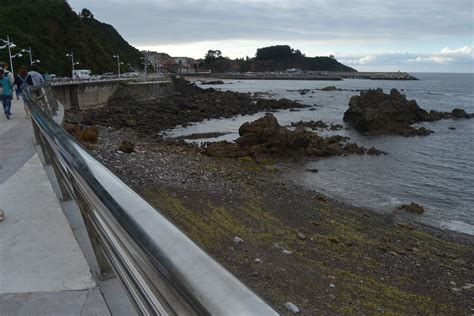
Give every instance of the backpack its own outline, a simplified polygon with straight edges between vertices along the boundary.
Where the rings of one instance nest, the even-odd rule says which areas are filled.
[[[29,85],[27,81],[28,79],[28,75],[23,79],[22,77],[18,75],[19,80],[20,78],[21,83],[19,87],[18,87],[20,91],[22,91],[26,89]]]

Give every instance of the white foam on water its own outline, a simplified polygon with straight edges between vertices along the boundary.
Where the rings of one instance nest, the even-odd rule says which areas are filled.
[[[441,228],[460,232],[471,235],[474,235],[474,225],[473,225],[459,221],[453,220],[452,221],[448,221],[444,222],[441,223]]]

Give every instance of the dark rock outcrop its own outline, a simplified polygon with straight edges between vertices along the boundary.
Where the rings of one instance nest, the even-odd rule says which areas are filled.
[[[292,122],[291,125],[293,127],[299,127],[299,126],[303,127],[307,127],[313,129],[313,130],[318,129],[325,129],[329,127],[327,124],[320,120],[319,121],[315,121],[311,120],[312,121],[306,121]]]
[[[420,108],[415,100],[407,100],[405,95],[401,94],[398,90],[392,89],[390,94],[385,94],[381,88],[374,90],[362,91],[359,96],[354,96],[350,99],[349,108],[344,114],[344,120],[354,126],[357,131],[373,134],[396,134],[406,136],[427,135],[433,132],[423,127],[417,128],[411,126],[412,123],[434,121],[451,117],[464,118],[468,118],[471,116],[461,109],[454,109],[452,113],[432,111],[428,112],[424,109]]]
[[[123,152],[126,153],[130,153],[134,152],[134,144],[132,142],[125,140],[124,140],[119,144],[118,149],[118,150]]]
[[[338,89],[334,86],[326,86],[328,87],[321,88],[320,91],[337,91]]]
[[[272,114],[268,113],[265,116],[255,121],[244,123],[239,129],[239,137],[235,144],[224,141],[210,144],[205,148],[204,153],[210,156],[221,157],[231,157],[254,156],[261,154],[266,154],[285,157],[304,156],[315,156],[322,157],[324,156],[354,154],[366,154],[368,150],[355,144],[344,144],[349,138],[338,135],[323,138],[314,132],[306,130],[303,126],[297,126],[294,131],[281,126]],[[382,153],[380,150],[376,153]]]
[[[83,126],[79,124],[73,124],[65,122],[63,126],[66,131],[73,136],[80,142],[84,145],[91,144],[96,144],[98,140],[99,134],[99,129],[95,126]]]
[[[417,129],[410,126],[412,123],[429,120],[430,114],[424,110],[420,108],[414,100],[407,100],[405,96],[395,89],[391,90],[390,94],[385,94],[381,88],[360,93],[360,96],[354,96],[350,99],[349,108],[344,114],[344,121],[352,124],[358,131],[372,133],[379,133],[398,134],[406,136],[419,135],[426,135],[426,131]]]
[[[420,205],[416,203],[412,202],[409,204],[405,204],[399,207],[399,209],[404,210],[408,212],[417,214],[421,214],[424,212],[424,208]]]
[[[469,118],[469,115],[467,114],[465,110],[457,108],[454,108],[451,113],[452,117],[457,118]]]
[[[220,85],[225,83],[221,80],[215,80],[213,81],[202,81],[201,84],[204,85]]]

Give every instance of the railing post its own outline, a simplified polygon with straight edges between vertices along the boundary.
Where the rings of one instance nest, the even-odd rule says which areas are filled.
[[[67,187],[67,183],[64,178],[68,175],[64,173],[67,171],[63,171],[60,167],[56,159],[53,159],[51,164],[53,168],[60,189],[61,195],[61,197],[60,197],[62,201],[67,201],[72,199],[71,195]]]
[[[41,145],[40,140],[40,134],[38,130],[38,127],[37,127],[35,122],[34,119],[31,119],[32,127],[33,127],[34,135],[35,136],[34,139],[35,140],[34,144],[37,145]]]
[[[106,280],[115,277],[115,274],[103,250],[98,233],[96,231],[94,224],[90,218],[89,215],[92,211],[88,205],[84,200],[80,193],[76,192],[76,198],[75,200],[81,212],[90,241],[100,270],[96,272],[98,279],[101,280]]]
[[[38,143],[41,150],[43,161],[44,165],[51,165],[52,159],[51,153],[48,149],[48,147],[44,140],[42,134],[41,136],[38,126],[37,127],[36,123],[33,123],[35,134],[35,135],[39,136],[36,139]]]

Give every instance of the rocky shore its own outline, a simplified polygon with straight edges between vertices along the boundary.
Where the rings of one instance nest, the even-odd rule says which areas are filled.
[[[231,271],[285,315],[290,314],[288,302],[297,306],[302,315],[329,314],[375,314],[466,315],[472,312],[474,268],[474,241],[470,237],[417,225],[403,219],[395,210],[391,217],[343,204],[317,192],[307,190],[283,180],[281,176],[289,166],[270,159],[256,158],[223,159],[204,156],[199,148],[182,143],[168,142],[140,136],[129,127],[120,129],[100,127],[98,143],[92,146],[92,153],[110,169]],[[117,148],[125,138],[134,144],[134,151],[128,155]]]
[[[307,106],[285,99],[276,100],[263,98],[258,94],[254,95],[229,91],[221,92],[211,88],[207,89],[202,89],[191,83],[181,78],[173,79],[173,89],[165,95],[155,98],[141,100],[139,96],[134,95],[132,90],[127,92],[125,96],[111,101],[106,107],[84,111],[68,111],[66,118],[67,123],[78,123],[84,125],[99,125],[122,128],[130,127],[144,136],[152,136],[160,138],[161,132],[174,127],[213,118],[223,118],[230,117],[240,114],[245,115],[265,111],[271,111],[279,109],[301,108]]]
[[[298,103],[286,100],[259,99],[247,94],[200,89],[184,81],[177,81],[175,90],[164,98],[144,101],[137,107],[133,97],[112,102],[108,108],[66,113],[67,129],[89,148],[94,156],[179,227],[197,243],[283,314],[292,314],[296,307],[302,315],[331,314],[377,314],[466,315],[473,312],[474,280],[474,239],[470,236],[433,229],[408,221],[399,210],[382,210],[392,215],[383,215],[341,203],[321,194],[285,180],[282,175],[291,168],[304,168],[301,162],[280,158],[370,153],[367,149],[349,143],[342,136],[322,137],[309,129],[329,128],[318,122],[297,122],[294,130],[284,127],[270,114],[257,121],[243,124],[239,131],[240,137],[235,144],[225,143],[226,148],[242,154],[210,154],[211,144],[204,148],[187,144],[181,140],[164,141],[159,132],[174,126],[213,117],[226,117],[241,113],[252,113],[280,108],[302,107]],[[421,212],[415,205],[404,205],[415,213]]]

